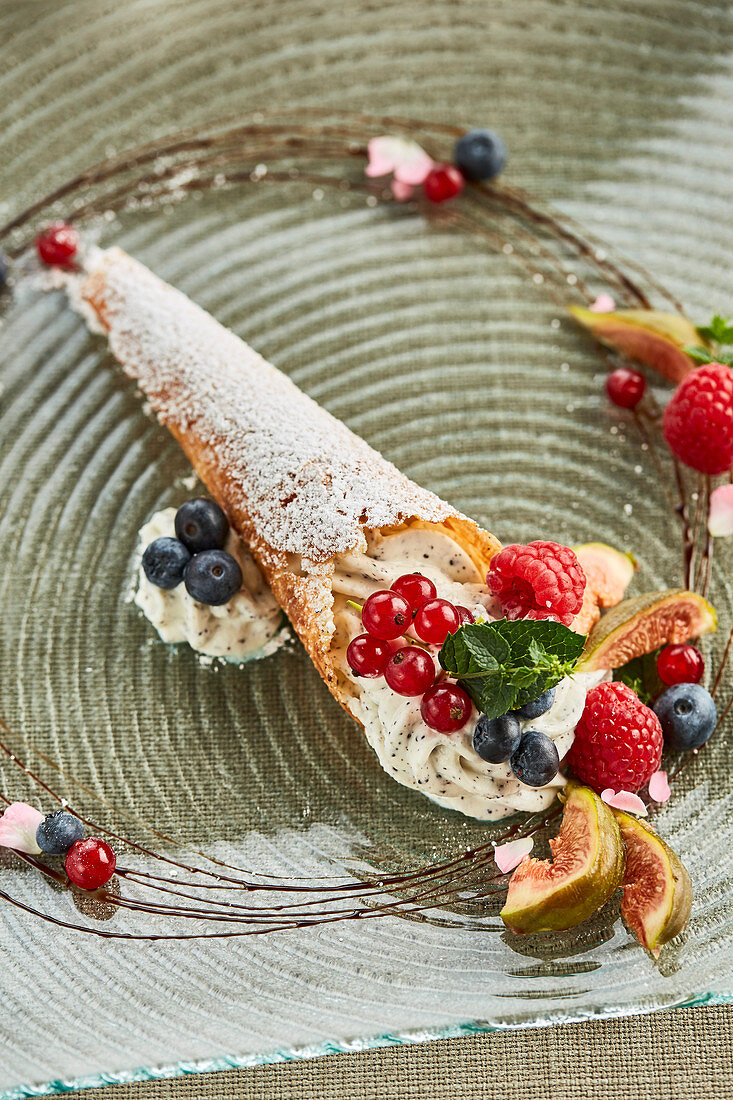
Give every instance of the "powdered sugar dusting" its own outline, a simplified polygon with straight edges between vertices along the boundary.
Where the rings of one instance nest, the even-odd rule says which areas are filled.
[[[457,513],[433,494],[414,484],[362,440],[304,394],[279,371],[180,292],[167,285],[118,248],[96,256],[90,268],[98,274],[82,286],[82,297],[99,305],[112,350],[128,374],[137,379],[162,423],[184,436],[197,435],[209,452],[211,463],[227,471],[233,491],[260,538],[276,553],[299,555],[305,563],[321,564],[339,553],[364,546],[363,529],[394,526],[414,517],[437,523]]]

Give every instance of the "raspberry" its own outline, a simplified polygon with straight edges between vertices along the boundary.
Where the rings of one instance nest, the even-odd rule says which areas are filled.
[[[487,580],[488,587],[501,603],[503,612],[508,619],[530,618],[537,619],[555,618],[568,627],[582,607],[586,578],[573,550],[553,542],[536,541],[526,545],[515,544],[507,546],[492,558]]]
[[[681,382],[664,412],[663,429],[665,439],[671,450],[683,463],[700,472],[713,475],[727,472],[733,465],[733,371],[723,364],[709,363],[694,369]]]
[[[643,704],[631,688],[621,682],[605,682],[588,692],[584,711],[575,731],[575,739],[568,755],[568,762],[579,779],[599,793],[608,788],[635,792],[645,785],[660,766],[663,744],[663,735],[660,723],[655,713]]]

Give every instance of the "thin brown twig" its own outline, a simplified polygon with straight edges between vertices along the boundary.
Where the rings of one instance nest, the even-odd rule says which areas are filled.
[[[728,636],[725,648],[721,660],[711,691],[711,695],[715,697],[724,672],[727,664],[733,643],[733,625]]]

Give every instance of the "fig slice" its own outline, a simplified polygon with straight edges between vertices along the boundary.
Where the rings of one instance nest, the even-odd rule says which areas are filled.
[[[675,937],[685,928],[690,916],[693,894],[689,874],[675,853],[658,835],[649,824],[619,810],[613,810],[627,851],[623,885],[622,915],[627,925],[642,945],[657,958],[663,945]]]
[[[652,652],[664,644],[684,642],[717,629],[717,616],[712,606],[699,594],[684,589],[651,592],[623,601],[603,616],[588,636],[584,652],[577,667],[582,672],[619,668],[636,658]]]
[[[552,860],[524,859],[510,878],[507,900],[500,914],[506,926],[516,933],[568,930],[581,923],[603,906],[621,883],[624,863],[623,845],[620,831],[612,810],[589,788],[571,781],[560,795],[565,804],[560,832],[550,842]]]
[[[615,606],[622,600],[637,568],[636,561],[632,555],[618,550],[604,543],[596,542],[576,546],[574,550],[587,580],[587,587],[594,595],[600,608],[605,609]]]
[[[575,319],[605,345],[624,354],[631,359],[652,367],[670,381],[676,383],[680,381],[697,365],[684,349],[689,346],[703,346],[704,341],[695,326],[682,315],[651,310],[621,310],[613,312],[596,312],[577,306],[569,306],[569,311]]]

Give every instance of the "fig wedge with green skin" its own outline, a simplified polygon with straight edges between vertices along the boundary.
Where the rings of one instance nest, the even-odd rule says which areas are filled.
[[[637,567],[636,561],[632,555],[618,550],[604,543],[596,542],[576,546],[574,550],[586,577],[588,587],[595,597],[600,608],[604,609],[612,607],[621,601]]]
[[[576,671],[583,672],[619,668],[635,658],[651,652],[666,644],[681,643],[717,629],[717,618],[715,610],[702,596],[690,591],[678,589],[646,593],[621,602],[603,616],[590,633]]]
[[[697,329],[687,318],[680,315],[650,310],[620,310],[613,312],[596,312],[577,306],[569,306],[569,313],[601,342],[631,359],[652,367],[670,381],[677,384],[698,364],[683,350],[690,345],[705,345]]]
[[[685,928],[690,916],[693,894],[689,874],[675,853],[656,833],[650,825],[622,811],[613,810],[620,828],[626,851],[626,862],[623,880],[623,897],[621,909],[626,924],[644,947],[657,958],[662,946],[674,938]]]
[[[510,881],[507,899],[500,915],[506,926],[517,934],[567,930],[580,924],[604,905],[621,883],[624,865],[624,850],[619,828],[612,811],[590,788],[571,781],[560,795],[565,804],[560,832],[550,843],[553,858],[549,860],[524,859],[514,872]]]

